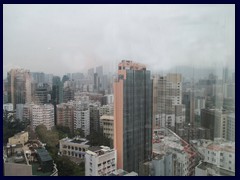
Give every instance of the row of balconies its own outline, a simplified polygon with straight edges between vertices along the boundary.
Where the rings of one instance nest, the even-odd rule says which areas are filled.
[[[66,146],[68,145],[63,145],[63,148],[66,149],[78,151],[84,152],[88,149],[81,147],[83,148],[79,147],[69,146],[70,145]]]

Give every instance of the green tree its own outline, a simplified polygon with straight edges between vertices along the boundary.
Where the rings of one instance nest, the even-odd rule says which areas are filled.
[[[90,142],[90,145],[93,146],[100,146],[102,145],[111,147],[111,140],[105,136],[104,135],[103,133],[94,131],[90,133],[91,134],[86,137]]]
[[[75,130],[74,135],[76,136],[85,137],[84,131],[81,129],[79,128]]]
[[[26,124],[22,121],[19,120],[21,119],[14,119],[13,114],[8,112],[9,111],[4,111],[3,114],[3,141],[5,145],[8,141],[8,138],[11,137],[17,133],[18,133],[25,130],[27,126],[27,124]]]

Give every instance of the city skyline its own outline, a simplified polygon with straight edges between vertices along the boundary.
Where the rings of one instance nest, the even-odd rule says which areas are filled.
[[[94,66],[103,65],[106,71],[116,72],[117,63],[123,59],[131,59],[148,65],[148,68],[154,71],[167,70],[179,66],[190,66],[200,68],[213,68],[227,66],[235,68],[235,5],[172,5],[162,4],[160,5],[4,5],[3,12],[3,43],[4,47],[3,68],[3,76],[6,77],[6,73],[12,68],[19,67],[29,69],[33,72],[40,71],[61,75],[71,72],[81,72]],[[53,68],[57,65],[58,68]]]
[[[10,176],[155,176],[235,176],[235,17],[235,4],[221,5],[206,4],[196,5],[191,4],[177,5],[162,4],[154,5],[99,4],[57,5],[5,5],[3,9],[3,115],[3,175]]]

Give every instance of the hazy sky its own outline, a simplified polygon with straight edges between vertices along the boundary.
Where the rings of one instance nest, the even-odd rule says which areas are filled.
[[[165,69],[181,65],[188,65],[196,67],[219,67],[227,64],[235,68],[235,5],[222,5],[3,5],[3,69],[4,77],[11,68],[18,67],[29,69],[34,72],[38,71],[48,73],[59,75],[70,72],[83,72],[92,67],[99,65],[103,65],[107,68],[113,70],[117,67],[117,63],[123,59],[128,59],[143,63],[152,70]]]

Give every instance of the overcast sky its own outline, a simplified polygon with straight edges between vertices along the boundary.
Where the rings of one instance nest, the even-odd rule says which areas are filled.
[[[70,72],[84,72],[89,68],[104,65],[105,71],[110,70],[115,70],[118,62],[125,58],[146,64],[148,68],[155,70],[166,69],[178,66],[183,66],[188,65],[196,67],[220,67],[226,64],[233,68],[235,67],[235,5],[227,5],[222,5],[3,5],[3,68],[4,78],[11,68],[21,67],[36,72],[36,71],[61,75]]]

